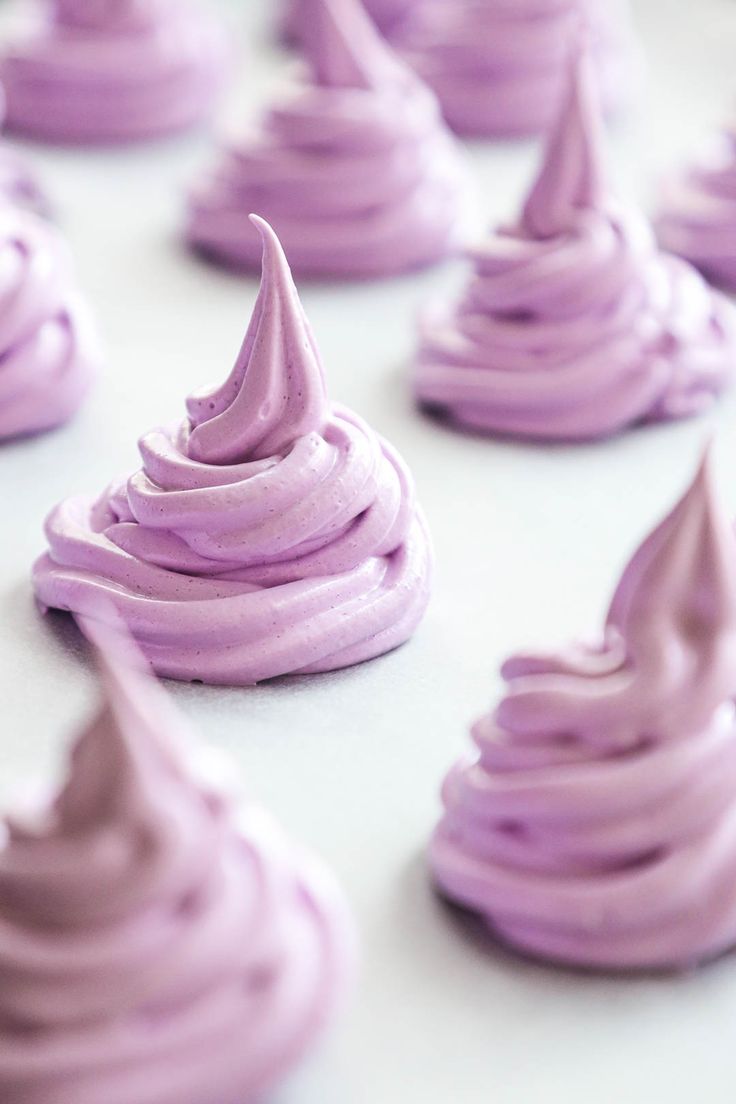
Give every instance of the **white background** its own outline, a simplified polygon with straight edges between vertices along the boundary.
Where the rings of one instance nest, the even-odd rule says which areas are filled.
[[[680,425],[643,429],[590,448],[544,448],[472,439],[442,429],[414,413],[406,384],[415,313],[428,294],[456,285],[463,268],[450,266],[416,277],[377,285],[303,287],[303,298],[322,349],[333,396],[354,407],[399,447],[413,468],[436,541],[437,571],[433,605],[414,641],[393,655],[342,673],[238,691],[168,684],[205,737],[233,752],[248,788],[258,793],[293,832],[322,852],[338,871],[358,918],[363,946],[363,976],[352,1010],[323,1049],[277,1097],[279,1104],[689,1104],[733,1104],[736,1078],[736,955],[691,976],[616,980],[570,974],[522,962],[507,953],[469,941],[428,889],[422,849],[438,814],[437,790],[442,774],[465,745],[467,725],[496,695],[498,662],[515,647],[554,642],[596,629],[614,580],[634,545],[685,485],[705,437],[716,429],[723,494],[736,512],[736,396],[725,399],[711,417]],[[130,152],[32,151],[77,256],[80,279],[96,308],[109,355],[104,375],[76,422],[56,434],[0,447],[0,784],[5,791],[33,772],[49,773],[96,694],[76,634],[57,617],[44,622],[34,610],[29,582],[30,563],[42,547],[41,522],[49,507],[69,492],[97,493],[110,477],[136,464],[136,440],[145,429],[178,416],[189,389],[224,377],[237,351],[257,289],[256,281],[223,276],[188,257],[179,243],[183,190],[212,147],[204,134]],[[628,122],[611,140],[612,162],[623,190],[651,205],[658,171],[736,107],[736,0],[634,0],[648,65],[647,83]],[[477,146],[470,150],[487,221],[511,215],[537,155],[535,145]],[[284,69],[259,35],[276,0],[234,0],[229,6],[244,50],[240,64],[241,105],[254,106]]]

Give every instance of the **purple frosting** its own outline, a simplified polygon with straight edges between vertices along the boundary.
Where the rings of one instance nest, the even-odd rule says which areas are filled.
[[[541,439],[579,440],[606,436],[634,423],[690,415],[707,407],[731,379],[736,361],[736,311],[726,299],[711,290],[692,267],[657,250],[650,228],[641,214],[612,199],[607,192],[600,154],[601,124],[588,57],[577,55],[572,59],[569,90],[538,175],[517,224],[499,229],[471,254],[475,270],[460,301],[426,312],[414,376],[419,402],[455,422],[485,432]]]
[[[444,782],[444,813],[431,845],[431,864],[438,887],[448,898],[480,914],[496,934],[526,952],[571,964],[618,969],[686,967],[712,957],[736,945],[736,615],[736,548],[731,521],[717,501],[707,460],[684,497],[638,550],[624,572],[609,611],[603,641],[598,647],[579,645],[558,654],[518,656],[504,664],[505,693],[497,708],[473,727],[476,755],[457,764]]]
[[[417,5],[418,0],[362,0],[365,10],[379,29],[386,37],[390,38],[411,9]],[[309,35],[309,25],[313,12],[315,0],[286,0],[283,24],[285,34],[289,39],[304,40]]]
[[[710,279],[731,290],[736,289],[736,130],[725,130],[713,140],[694,163],[664,183],[661,193],[660,206],[656,227],[660,243],[667,249],[693,263]]]
[[[414,6],[399,28],[396,44],[413,67],[437,93],[448,123],[459,133],[476,136],[517,136],[544,132],[552,123],[564,90],[568,43],[583,13],[589,26],[597,76],[606,110],[614,110],[627,98],[633,74],[631,36],[624,0],[424,0]]]
[[[88,309],[75,285],[69,250],[56,229],[33,214],[6,203],[0,205],[0,440],[38,432],[61,425],[74,414],[84,398],[101,359],[97,339]]]
[[[173,704],[114,637],[95,628],[104,696],[98,712],[75,741],[62,787],[51,798],[6,819],[0,847],[0,1098],[7,1104],[241,1104],[261,1098],[301,1057],[331,1019],[353,972],[354,932],[345,903],[329,871],[285,836],[263,810],[234,796],[232,767],[196,743]]]
[[[225,149],[219,161],[190,197],[187,237],[193,246],[218,262],[240,268],[256,268],[261,258],[246,218],[251,211],[259,211],[274,225],[296,273],[358,277],[390,275],[438,261],[459,248],[467,218],[468,180],[463,160],[440,115],[434,95],[390,53],[355,0],[316,0],[311,14],[308,50],[312,77],[286,101],[270,109],[255,132]]]
[[[8,98],[8,128],[23,135],[54,142],[87,143],[112,143],[146,139],[185,129],[208,118],[213,111],[229,58],[223,27],[195,0],[53,0],[39,7],[40,24],[35,31],[9,48],[0,62],[0,73]]]
[[[254,217],[263,239],[263,277],[259,296],[238,360],[224,384],[189,397],[187,418],[177,426],[149,431],[140,442],[143,468],[107,489],[96,502],[75,498],[60,504],[46,521],[49,551],[35,566],[35,588],[42,605],[93,615],[101,593],[108,598],[158,673],[174,678],[243,685],[284,674],[334,670],[385,653],[409,639],[427,605],[431,566],[430,544],[409,472],[400,457],[353,412],[329,403],[321,361],[278,240],[268,224]]]

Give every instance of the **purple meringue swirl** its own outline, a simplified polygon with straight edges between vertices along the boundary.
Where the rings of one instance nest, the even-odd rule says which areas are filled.
[[[40,8],[40,27],[7,49],[0,63],[0,75],[8,97],[8,129],[44,141],[78,143],[117,143],[152,138],[191,127],[210,117],[214,109],[228,61],[227,39],[219,22],[194,0],[54,0]]]
[[[726,299],[711,291],[692,267],[658,251],[649,226],[640,214],[606,196],[599,147],[601,130],[587,57],[574,58],[570,91],[548,143],[545,159],[517,226],[499,230],[472,253],[475,273],[458,303],[426,312],[414,374],[417,398],[425,406],[456,423],[485,432],[540,439],[580,440],[606,436],[635,423],[688,416],[710,405],[732,377],[736,358],[736,311]]]
[[[149,432],[140,441],[143,469],[107,490],[94,504],[78,498],[63,502],[46,521],[49,551],[35,567],[35,587],[41,604],[82,614],[92,612],[101,592],[111,601],[157,672],[173,678],[245,685],[283,674],[333,670],[385,653],[409,639],[422,616],[428,599],[431,558],[428,537],[409,473],[399,456],[354,413],[328,403],[320,359],[277,237],[265,222],[255,218],[264,242],[262,288],[238,359],[224,386],[193,395],[188,402],[189,417],[179,426]]]
[[[97,339],[88,309],[75,286],[69,250],[56,229],[33,214],[8,204],[0,205],[0,440],[36,433],[63,424],[76,412],[87,392],[101,359]]]
[[[736,131],[728,129],[715,138],[693,164],[663,183],[659,213],[655,224],[659,240],[663,247],[691,262],[709,279],[731,290],[736,289]]]
[[[193,192],[189,205],[187,236],[190,245],[213,260],[235,268],[255,268],[259,263],[259,251],[247,221],[248,212],[258,211],[272,223],[283,242],[293,268],[300,274],[359,278],[390,275],[434,263],[459,248],[467,219],[468,177],[458,149],[442,121],[435,96],[388,51],[355,0],[314,0],[310,7],[308,50],[313,76],[286,101],[271,108],[256,131],[226,148],[217,164]]]
[[[395,33],[397,47],[409,63],[436,92],[449,125],[458,133],[471,136],[520,136],[546,132],[554,120],[564,89],[568,43],[583,13],[589,26],[598,82],[606,110],[615,111],[625,101],[633,72],[631,34],[625,3],[620,0],[425,0],[414,5]]]
[[[237,1104],[257,1098],[292,1067],[332,1015],[352,970],[353,931],[342,896],[323,866],[290,843],[262,811],[251,805],[239,812],[194,745],[170,701],[147,676],[110,657],[99,656],[106,696],[101,710],[74,746],[64,787],[47,807],[7,819],[0,851],[0,1098],[12,1104]]]
[[[579,646],[559,655],[518,656],[503,667],[507,690],[498,708],[473,728],[478,755],[460,763],[448,774],[443,793],[445,812],[431,845],[431,864],[439,889],[454,901],[479,913],[499,936],[525,952],[574,965],[619,969],[685,967],[716,956],[736,944],[736,620],[736,547],[730,522],[716,502],[706,463],[685,496],[637,552],[624,573],[609,612],[604,640],[599,648]]]

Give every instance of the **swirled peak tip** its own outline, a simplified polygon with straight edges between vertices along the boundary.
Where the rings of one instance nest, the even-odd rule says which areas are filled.
[[[712,449],[707,447],[694,478],[686,491],[669,514],[642,544],[626,568],[612,601],[607,621],[624,635],[630,649],[651,650],[658,642],[678,639],[682,648],[694,652],[729,636],[729,626],[736,628],[736,546],[729,517],[718,498],[713,472]]]
[[[221,387],[192,395],[186,404],[193,429],[189,441],[189,455],[193,460],[209,463],[232,463],[261,459],[286,452],[298,437],[322,429],[327,419],[329,407],[321,359],[291,275],[288,263],[278,238],[269,224],[257,215],[250,215],[251,220],[262,237],[263,251],[261,286],[250,323],[233,370]]]
[[[316,83],[324,88],[373,89],[382,85],[389,60],[389,56],[375,28],[359,0],[301,0],[305,15],[310,16],[305,21],[305,44],[307,55],[312,66]]]
[[[66,831],[79,831],[114,819],[126,809],[151,810],[156,805],[156,794],[150,790],[160,783],[162,770],[168,777],[178,776],[185,757],[185,743],[177,749],[177,732],[184,731],[183,719],[155,680],[148,675],[145,661],[113,610],[101,611],[105,621],[80,617],[80,626],[92,645],[102,691],[102,701],[96,715],[79,737],[72,751],[66,780],[54,805],[59,822]]]
[[[602,120],[589,53],[583,44],[578,42],[571,56],[568,85],[557,121],[549,135],[540,171],[524,205],[521,225],[533,238],[546,238],[564,234],[573,228],[577,213],[587,208],[597,208],[605,194],[602,148]]]

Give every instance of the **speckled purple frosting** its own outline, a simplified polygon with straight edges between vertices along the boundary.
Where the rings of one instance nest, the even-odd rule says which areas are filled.
[[[180,679],[243,685],[285,674],[334,670],[380,655],[407,641],[418,624],[427,605],[431,563],[430,545],[409,472],[399,456],[353,412],[328,402],[322,364],[278,240],[268,224],[256,218],[264,243],[263,275],[260,294],[237,362],[224,384],[189,397],[187,418],[177,426],[149,431],[140,442],[143,468],[107,489],[95,503],[75,497],[56,507],[46,523],[49,551],[36,565],[33,578],[40,604],[81,614],[94,613],[100,594],[110,601],[158,673]]]
[[[195,0],[51,0],[37,3],[38,24],[6,50],[0,62],[0,73],[8,98],[8,128],[20,134],[52,142],[87,143],[116,143],[152,138],[184,129],[208,119],[214,109],[229,58],[225,32],[215,17]]]
[[[691,262],[708,278],[730,290],[736,290],[736,129],[727,129],[714,138],[692,164],[663,182],[659,195],[659,209],[656,221],[657,235],[663,247]]]
[[[353,972],[354,933],[343,897],[323,864],[290,841],[260,807],[234,798],[231,766],[196,744],[171,701],[151,679],[119,654],[119,644],[97,630],[104,697],[100,710],[74,743],[65,781],[58,794],[6,819],[0,848],[0,1097],[5,1104],[238,1104],[258,1100],[294,1066],[332,1018]]]
[[[226,147],[215,166],[191,194],[186,236],[193,247],[217,262],[237,268],[257,268],[261,258],[246,218],[251,211],[258,211],[272,223],[283,242],[293,268],[298,274],[360,278],[387,276],[434,263],[460,248],[468,218],[469,182],[464,160],[443,122],[434,95],[385,47],[356,0],[313,0],[308,45],[312,77],[283,102],[269,109],[256,132]]]
[[[609,610],[603,642],[597,647],[580,645],[555,654],[518,656],[504,664],[505,693],[498,707],[472,729],[477,753],[452,769],[443,786],[444,815],[431,844],[431,867],[442,894],[481,915],[496,934],[527,953],[570,964],[609,969],[680,968],[709,959],[736,945],[736,544],[730,519],[717,502],[707,461],[683,499],[637,551],[624,573]]]
[[[424,0],[414,5],[396,33],[397,47],[437,94],[449,124],[459,133],[472,136],[518,136],[545,132],[553,122],[564,91],[567,54],[571,37],[583,16],[589,26],[597,80],[606,110],[615,110],[630,97],[638,66],[633,61],[632,38],[625,0]]]
[[[76,287],[71,258],[67,245],[53,226],[32,213],[6,203],[0,203],[0,440],[32,434],[55,427],[67,421],[78,409],[100,364],[101,356],[98,341],[88,308]]]
[[[691,266],[659,251],[644,216],[609,196],[600,155],[600,120],[588,57],[574,56],[569,88],[559,119],[549,139],[541,170],[515,226],[501,228],[470,254],[475,270],[459,301],[430,308],[423,319],[413,382],[420,403],[457,424],[489,433],[550,440],[574,440],[604,437],[635,423],[683,417],[706,409],[732,378],[736,364],[736,310],[723,296],[713,292]]]

